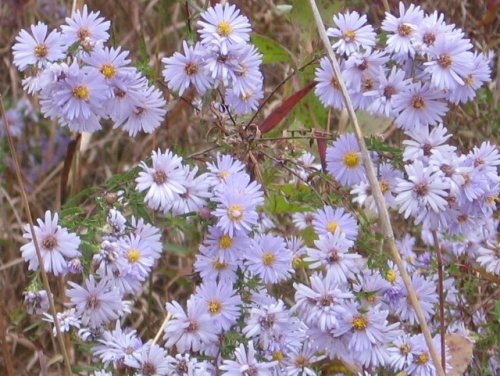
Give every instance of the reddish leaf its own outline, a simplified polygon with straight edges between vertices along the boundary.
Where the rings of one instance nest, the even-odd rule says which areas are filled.
[[[286,118],[286,117],[298,103],[302,98],[308,94],[311,89],[315,86],[316,82],[312,82],[288,98],[266,118],[259,126],[259,129],[263,135],[277,127],[282,120]]]

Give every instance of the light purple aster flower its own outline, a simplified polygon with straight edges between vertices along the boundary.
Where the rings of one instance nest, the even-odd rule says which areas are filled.
[[[140,357],[140,351],[143,346],[142,340],[138,336],[136,330],[129,328],[122,329],[119,321],[117,321],[114,330],[105,330],[97,341],[99,344],[93,347],[92,350],[93,355],[99,357],[106,367],[113,363],[114,368],[116,369],[124,365],[130,367],[139,368],[140,364],[138,360]]]
[[[235,233],[232,237],[227,234],[218,227],[216,226],[209,226],[207,234],[200,248],[200,252],[204,254],[217,256],[222,261],[226,260],[230,262],[235,262],[241,259],[242,257],[248,249],[250,240],[246,234],[239,232]]]
[[[339,319],[339,325],[335,332],[335,336],[346,336],[349,338],[348,349],[354,351],[353,358],[362,358],[365,353],[373,351],[376,347],[390,342],[397,337],[398,332],[396,329],[400,323],[388,324],[387,317],[390,311],[381,310],[379,306],[369,307],[368,310],[363,309],[354,303],[349,303],[346,307],[344,314]],[[381,359],[364,359],[363,363],[367,365],[371,363],[384,363],[389,360],[389,353],[379,348],[377,349],[385,352],[379,354]]]
[[[171,210],[174,215],[181,215],[190,213],[194,213],[201,209],[207,205],[207,200],[213,195],[210,191],[210,179],[207,173],[196,176],[198,172],[198,167],[196,166],[191,169],[189,166],[184,166],[184,180],[182,183],[185,189],[185,192],[180,194],[178,198],[172,204]]]
[[[59,32],[55,30],[47,34],[48,28],[46,24],[39,22],[35,25],[31,25],[31,31],[32,35],[23,29],[21,30],[16,38],[16,42],[12,48],[13,52],[13,63],[17,66],[20,71],[24,71],[31,65],[41,68],[46,66],[48,62],[53,62],[65,57],[65,47],[61,41],[61,36]]]
[[[491,144],[489,141],[483,141],[479,147],[475,146],[471,152],[467,156],[475,170],[483,174],[494,184],[500,181],[498,174],[498,166],[500,166],[500,154],[496,145]]]
[[[78,41],[85,51],[91,51],[97,42],[104,42],[109,39],[109,35],[108,31],[110,26],[110,22],[99,16],[101,12],[88,12],[87,5],[84,5],[83,10],[76,10],[71,17],[66,18],[66,25],[61,25],[62,33],[62,39],[65,44],[69,46]]]
[[[402,145],[406,145],[403,154],[403,159],[406,161],[412,161],[419,160],[426,164],[431,156],[436,152],[442,155],[447,155],[455,151],[457,148],[447,143],[452,134],[447,134],[448,129],[442,125],[444,124],[440,124],[433,127],[427,126],[423,126],[413,130],[407,131],[406,134],[413,140],[404,140]]]
[[[489,82],[491,79],[491,70],[487,56],[483,54],[474,53],[472,64],[472,67],[463,79],[465,83],[456,87],[455,89],[448,92],[448,100],[454,104],[465,103],[471,100],[476,96],[476,92],[485,82]]]
[[[293,272],[292,265],[293,255],[286,247],[286,243],[283,238],[271,235],[256,235],[250,242],[249,250],[245,254],[245,265],[250,273],[261,278],[264,283],[276,283],[288,279]]]
[[[188,353],[184,354],[176,354],[175,357],[169,355],[168,358],[169,366],[169,370],[168,375],[173,376],[182,376],[186,375],[191,376],[196,376],[215,375],[212,369],[212,365],[205,361],[199,361]]]
[[[477,256],[476,260],[478,264],[482,266],[488,272],[500,276],[500,244],[493,241],[490,241],[483,245],[478,246],[476,252]]]
[[[326,155],[327,170],[329,174],[333,176],[338,182],[344,186],[348,186],[359,183],[365,180],[365,170],[362,162],[361,151],[355,136],[351,133],[343,134],[335,141],[333,145],[327,148]]]
[[[404,214],[407,219],[410,215],[415,216],[422,212],[431,210],[436,213],[445,210],[447,203],[446,199],[448,185],[438,178],[438,175],[432,172],[432,169],[424,167],[420,161],[417,161],[412,164],[404,166],[409,180],[399,179],[395,191],[397,193],[396,202],[400,207],[399,212]]]
[[[121,119],[117,119],[114,128],[122,127],[130,136],[134,136],[140,131],[150,134],[161,125],[167,112],[165,108],[166,102],[160,90],[153,86],[145,85],[144,87],[138,90],[130,97],[132,101],[132,105],[129,110]]]
[[[341,109],[345,107],[345,103],[343,98],[338,79],[333,69],[331,61],[326,56],[320,60],[320,66],[315,69],[315,80],[317,83],[314,90],[316,94],[325,107],[331,107],[337,109]]]
[[[338,53],[350,55],[355,52],[357,52],[361,49],[370,50],[375,46],[376,40],[376,35],[371,25],[367,24],[367,19],[366,15],[360,16],[358,12],[354,11],[333,16],[333,21],[337,27],[333,28],[328,28],[327,33],[328,36],[333,38],[338,39],[332,46]]]
[[[424,63],[426,67],[424,71],[430,74],[431,78],[431,84],[439,89],[448,90],[453,90],[460,85],[465,85],[464,78],[466,78],[473,66],[473,53],[468,51],[473,47],[469,40],[461,38],[461,36],[454,36],[452,33],[452,36],[445,36],[437,40],[428,50],[428,55],[432,59],[428,62]]]
[[[120,256],[117,260],[118,269],[123,273],[130,273],[136,275],[141,280],[147,279],[154,265],[160,254],[154,252],[154,248],[149,244],[148,240],[142,238],[133,234],[121,237],[117,242],[118,250]]]
[[[203,304],[206,310],[211,316],[213,321],[219,332],[227,331],[234,325],[240,316],[241,312],[242,299],[234,289],[229,285],[222,283],[217,283],[214,281],[208,281],[197,287],[195,297],[200,300],[198,304]]]
[[[251,27],[248,18],[240,14],[240,10],[234,5],[226,4],[216,4],[215,7],[209,7],[206,11],[202,13],[198,22],[201,28],[199,31],[203,44],[213,44],[219,46],[223,55],[227,54],[230,45],[237,44],[245,44],[250,38]]]
[[[129,51],[121,51],[121,48],[104,47],[100,47],[96,48],[88,55],[83,56],[82,60],[91,66],[95,67],[109,83],[115,84],[116,81],[123,81],[124,77],[135,73],[136,69],[130,66],[129,67],[130,61],[128,58]]]
[[[218,203],[217,207],[213,214],[218,218],[217,226],[231,237],[238,231],[242,231],[248,233],[258,221],[258,215],[256,211],[256,207],[263,203],[263,193],[261,189],[261,185],[254,181],[250,183],[250,177],[245,173],[240,173],[229,176],[225,181],[225,184],[221,184],[215,191],[215,196],[212,200]]]
[[[431,15],[426,15],[415,31],[414,36],[412,41],[418,53],[423,54],[427,52],[429,48],[433,46],[436,41],[445,35],[452,32],[454,28],[454,25],[449,25],[444,22],[444,15],[435,11]]]
[[[395,120],[397,126],[405,130],[419,129],[423,126],[430,125],[434,125],[441,122],[443,117],[449,109],[444,100],[444,94],[443,92],[433,88],[427,83],[423,85],[419,82],[409,85],[408,89],[398,94],[394,95],[393,100],[394,110],[400,113]]]
[[[103,279],[96,284],[92,274],[84,282],[83,287],[71,281],[67,281],[71,288],[65,292],[70,299],[70,304],[75,306],[76,311],[80,315],[83,324],[96,328],[120,317],[123,310],[122,295],[118,290],[111,287],[108,280]]]
[[[196,260],[194,264],[194,270],[199,273],[203,281],[212,281],[216,280],[231,285],[237,280],[237,276],[236,272],[239,265],[238,261],[228,261],[220,259],[217,254],[204,253],[202,249],[196,257]]]
[[[299,230],[303,230],[312,225],[312,224],[314,217],[313,212],[297,212],[292,215],[292,220],[295,227]]]
[[[149,207],[155,210],[168,211],[180,194],[185,193],[186,189],[183,185],[185,174],[182,163],[182,158],[167,149],[164,153],[159,149],[152,152],[152,167],[149,167],[145,162],[141,162],[140,166],[142,170],[136,179],[137,184],[136,189],[141,192],[146,191],[145,201]]]
[[[195,351],[199,351],[203,352],[208,345],[218,341],[217,328],[211,315],[207,310],[205,305],[196,298],[191,297],[187,302],[187,309],[185,312],[178,302],[174,301],[166,304],[167,311],[172,315],[172,319],[166,325],[164,331],[164,338],[166,341],[166,347],[170,348],[175,345],[178,352]]]
[[[252,113],[258,109],[260,100],[264,97],[264,92],[261,86],[260,86],[241,93],[237,92],[234,88],[230,88],[226,90],[225,96],[225,100],[227,104],[236,115],[242,115]]]
[[[362,81],[363,79],[370,78],[373,82],[378,81],[378,78],[380,71],[385,65],[389,59],[385,52],[375,51],[364,51],[366,52],[352,54],[345,62],[342,71],[342,76],[346,84],[354,94],[364,88],[368,93],[371,90],[366,90],[367,83]]]
[[[57,212],[52,216],[51,211],[45,211],[45,220],[37,219],[38,225],[34,225],[34,231],[39,247],[45,270],[56,275],[64,274],[66,270],[68,259],[81,256],[79,249],[81,241],[77,235],[69,232],[66,228],[61,227],[58,223],[59,218]],[[21,247],[22,256],[25,261],[29,262],[28,269],[35,271],[39,269],[39,262],[30,228],[27,224],[24,228],[23,238],[31,241]]]
[[[436,375],[437,373],[434,363],[433,363],[423,334],[419,334],[410,338],[410,346],[412,354],[412,362],[406,367],[405,371],[409,376],[413,376]],[[433,346],[439,354],[441,352],[441,340],[439,334],[432,339]],[[447,372],[452,369],[449,363],[451,357],[450,352],[447,348],[445,351],[446,355],[446,363],[445,368]]]
[[[412,38],[414,37],[416,31],[423,20],[424,16],[424,13],[420,6],[416,6],[413,4],[406,10],[404,3],[400,1],[399,6],[399,18],[386,12],[386,17],[382,23],[381,29],[389,33],[387,41],[386,51],[390,53],[394,53],[403,57],[413,57],[415,53],[415,49],[412,42]]]
[[[256,350],[254,349],[253,342],[251,341],[247,343],[248,351],[247,353],[244,345],[241,343],[234,353],[236,360],[229,360],[225,359],[219,368],[223,371],[222,375],[227,376],[242,376],[249,375],[270,376],[273,374],[272,369],[277,363],[276,361],[272,362],[259,362],[256,357]]]
[[[367,109],[367,111],[376,115],[382,115],[388,117],[396,117],[398,113],[394,109],[393,99],[395,95],[405,91],[411,82],[409,79],[405,79],[405,72],[395,66],[394,66],[387,77],[382,69],[378,75],[379,81],[374,90],[374,94],[375,98]]]
[[[322,209],[318,209],[314,214],[313,225],[314,229],[318,235],[334,234],[336,232],[344,233],[347,240],[354,241],[358,235],[358,224],[353,216],[343,208],[334,208],[326,204]]]
[[[334,328],[338,325],[338,317],[344,313],[343,305],[346,299],[354,299],[354,295],[347,291],[343,283],[339,283],[339,279],[335,275],[335,271],[330,271],[325,275],[321,275],[315,272],[310,278],[310,287],[306,285],[294,283],[295,293],[295,304],[291,310],[296,311],[306,324],[310,326],[317,326],[323,331]]]
[[[436,290],[436,285],[435,281],[429,280],[418,274],[415,274],[411,277],[412,283],[426,320],[430,320],[435,311],[435,307],[438,302],[438,296]],[[395,307],[395,311],[400,319],[408,322],[412,325],[418,323],[416,314],[408,299],[408,294],[406,288],[401,278],[396,283],[397,286],[402,293],[402,299],[399,300],[399,304]]]
[[[246,169],[244,164],[238,160],[234,159],[231,155],[217,153],[215,164],[213,163],[207,162],[207,168],[211,177],[214,181],[213,185],[216,185],[220,182],[224,182],[230,176],[242,172]]]
[[[169,364],[167,352],[161,346],[154,344],[150,341],[142,346],[137,357],[139,362],[138,372],[135,374],[138,376],[167,376],[169,369]]]
[[[245,97],[248,93],[252,93],[258,90],[262,87],[263,77],[260,69],[263,55],[251,44],[243,44],[238,47],[237,52],[237,60],[236,65],[233,69],[232,89],[238,94]]]
[[[325,267],[327,271],[332,273],[332,277],[339,283],[347,283],[347,280],[352,278],[361,268],[363,263],[362,257],[358,254],[354,253],[348,253],[349,249],[353,245],[352,241],[345,238],[345,234],[341,232],[336,232],[333,234],[328,233],[320,235],[319,239],[314,241],[315,247],[307,249],[307,256],[304,261],[311,263],[308,267],[313,268]]]
[[[205,50],[201,44],[197,43],[193,46],[188,45],[186,41],[183,41],[183,48],[184,54],[176,51],[172,57],[161,59],[165,66],[162,73],[168,85],[169,89],[179,92],[180,97],[188,87],[193,84],[199,94],[204,94],[213,84],[210,76],[207,71],[203,62],[203,57]]]

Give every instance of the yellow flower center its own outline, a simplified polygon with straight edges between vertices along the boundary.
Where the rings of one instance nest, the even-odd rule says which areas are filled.
[[[73,89],[73,95],[79,99],[82,100],[88,100],[90,95],[90,92],[87,86],[79,85]]]
[[[220,313],[222,306],[219,300],[213,300],[209,302],[209,310],[211,314],[216,314]]]
[[[393,270],[389,270],[386,275],[386,279],[392,284],[394,284],[397,278],[397,275],[395,271]]]
[[[429,360],[429,355],[427,353],[423,353],[419,355],[416,361],[417,364],[424,364],[428,362]]]
[[[360,160],[359,153],[355,152],[347,152],[343,158],[343,160],[344,164],[349,168],[354,168],[360,165]]]
[[[141,254],[140,250],[136,248],[133,248],[129,250],[127,254],[127,258],[130,263],[137,263],[140,258]]]
[[[224,234],[219,240],[219,247],[224,250],[229,248],[231,247],[233,243],[233,239],[229,236],[226,234]]]
[[[227,170],[223,170],[218,173],[219,179],[220,177],[223,181],[224,180],[230,175],[228,171]]]
[[[230,24],[226,21],[223,21],[219,23],[217,27],[217,32],[220,36],[227,37],[232,33],[233,29]]]
[[[366,329],[368,324],[367,319],[362,316],[356,316],[355,318],[354,316],[352,323],[352,327],[356,330],[360,331]]]
[[[37,45],[34,50],[34,53],[37,58],[43,58],[47,56],[48,52],[48,48],[46,44],[45,43],[41,43]]]
[[[350,30],[345,32],[344,31],[343,36],[344,40],[351,42],[355,40],[356,35],[355,31]]]
[[[469,74],[464,80],[465,84],[469,86],[472,86],[473,82],[474,84],[474,79],[472,75],[473,74]]]
[[[332,233],[336,233],[334,232],[336,231],[338,227],[338,223],[335,221],[331,221],[333,222],[328,223],[327,228],[328,232]]]
[[[382,194],[384,194],[389,191],[389,187],[390,188],[388,183],[384,181],[382,181],[379,183]]]
[[[241,205],[237,204],[233,204],[235,205],[230,205],[227,211],[228,215],[232,221],[240,221],[242,218],[244,214],[244,209]]]
[[[111,64],[104,64],[101,68],[100,72],[104,75],[106,79],[110,79],[114,77],[116,75],[117,71],[115,66]]]
[[[216,260],[218,261],[213,262],[213,267],[217,270],[219,271],[227,269],[228,265],[228,263],[224,261],[222,261]]]
[[[273,353],[273,360],[280,361],[282,361],[284,359],[284,355],[281,351],[277,351]]]
[[[276,259],[276,257],[274,253],[269,251],[267,252],[265,252],[262,260],[263,260],[264,265],[269,266],[273,265],[275,263]]]

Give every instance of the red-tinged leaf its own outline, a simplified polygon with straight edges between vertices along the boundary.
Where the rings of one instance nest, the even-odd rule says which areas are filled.
[[[322,167],[323,171],[326,172],[326,150],[327,146],[325,138],[326,134],[320,131],[316,130],[315,129],[313,135],[315,136],[318,146],[318,150]]]
[[[272,130],[278,126],[281,122],[293,109],[300,101],[304,97],[309,93],[311,89],[315,86],[316,82],[312,82],[294,94],[289,97],[264,120],[259,126],[259,129],[263,135],[264,134]]]
[[[211,7],[215,7],[216,4],[219,3],[219,0],[210,0],[210,5]]]

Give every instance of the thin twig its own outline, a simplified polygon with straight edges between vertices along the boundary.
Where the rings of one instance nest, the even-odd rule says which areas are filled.
[[[356,114],[345,84],[343,81],[339,64],[330,42],[326,33],[325,27],[318,9],[315,0],[309,0],[310,5],[313,12],[318,31],[332,64],[352,123],[354,128],[356,137],[360,147],[363,162],[380,218],[384,234],[394,261],[398,267],[401,276],[407,290],[410,302],[413,307],[433,361],[438,375],[445,376],[441,363],[440,358],[434,347],[431,334],[427,325],[425,317],[409,275],[402,261],[401,256],[397,248],[393,231],[387,207],[377,177],[370,155],[365,142],[363,133],[359,125]]]
[[[390,13],[390,7],[388,1],[389,0],[382,0],[384,7],[385,12]]]
[[[443,266],[442,255],[442,251],[436,230],[433,230],[432,232],[434,247],[436,254],[438,273],[438,284],[439,306],[440,337],[441,349],[441,364],[446,365],[446,359],[445,336],[446,332],[445,327],[445,310],[444,285]]]
[[[43,284],[47,293],[51,315],[53,316],[54,325],[56,329],[56,334],[63,357],[65,366],[65,374],[72,375],[70,360],[65,346],[62,334],[57,317],[57,314],[47,275],[44,265],[44,261],[42,257],[35,231],[28,199],[24,185],[23,179],[21,174],[21,170],[11,133],[10,126],[7,118],[2,96],[0,93],[0,107],[4,121],[5,133],[12,158],[14,163],[15,171],[18,182],[21,195],[21,200],[23,204],[28,221],[31,234],[40,268]]]
[[[156,344],[158,341],[165,327],[172,317],[172,315],[169,311],[168,313],[154,338],[153,343],[154,344]]]

